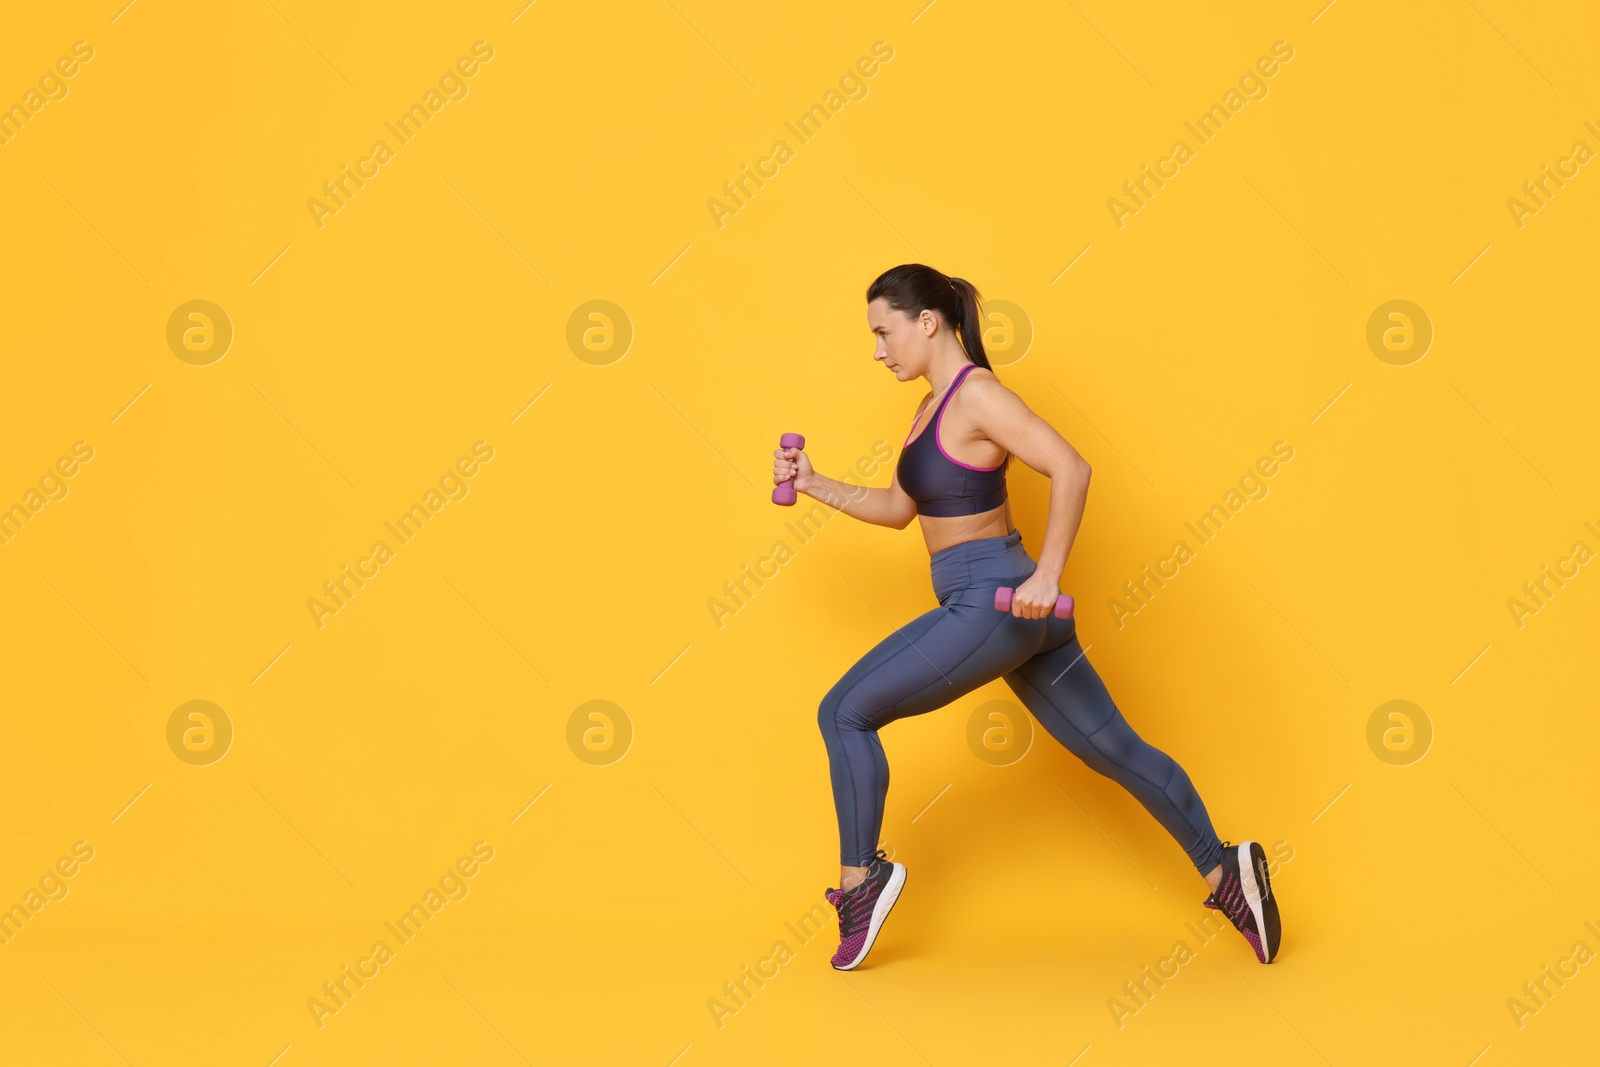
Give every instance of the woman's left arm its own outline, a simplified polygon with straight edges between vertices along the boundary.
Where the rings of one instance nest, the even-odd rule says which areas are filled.
[[[1046,421],[1031,411],[1019,396],[994,378],[982,377],[965,384],[979,431],[1032,468],[1050,478],[1051,488],[1047,527],[1034,576],[1016,592],[1014,614],[1039,618],[1053,610],[1062,572],[1081,522],[1092,468],[1082,455]]]

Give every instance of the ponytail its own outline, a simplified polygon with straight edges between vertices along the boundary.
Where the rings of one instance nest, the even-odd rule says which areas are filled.
[[[982,320],[979,306],[980,295],[973,284],[962,278],[951,276],[949,282],[959,301],[959,309],[956,320],[961,341],[969,357],[977,366],[992,370],[982,342]]]

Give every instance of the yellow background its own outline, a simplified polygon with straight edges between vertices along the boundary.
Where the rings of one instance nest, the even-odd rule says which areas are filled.
[[[682,1063],[1135,1064],[1261,1056],[1285,1063],[1545,1064],[1594,1045],[1600,968],[1590,963],[1519,1029],[1505,1003],[1600,926],[1593,666],[1600,582],[1590,563],[1519,629],[1506,602],[1596,526],[1594,282],[1600,182],[1592,162],[1519,229],[1505,203],[1600,122],[1595,13],[1582,4],[1265,5],[970,4],[482,3],[352,7],[279,0],[213,5],[111,0],[11,10],[0,43],[0,102],[18,101],[78,39],[95,54],[0,153],[5,218],[0,504],[18,502],[79,439],[95,454],[0,552],[7,768],[0,905],[20,900],[77,840],[95,854],[0,952],[4,1064]],[[1021,358],[994,335],[1000,377],[1089,457],[1096,473],[1065,577],[1089,656],[1134,727],[1191,773],[1222,836],[1293,849],[1275,879],[1286,927],[1280,959],[1262,968],[1231,929],[1203,948],[1187,933],[1206,888],[1152,817],[1042,733],[1013,766],[986,765],[965,742],[974,709],[1012,696],[1001,682],[883,732],[893,774],[883,840],[910,869],[907,892],[863,969],[832,971],[833,931],[803,942],[786,929],[838,881],[836,832],[816,704],[860,654],[933,603],[921,537],[835,517],[719,629],[707,605],[798,517],[769,503],[771,449],[793,429],[826,474],[903,440],[923,385],[897,389],[872,357],[862,294],[882,269],[923,260],[1023,309],[1034,338]],[[1280,439],[1295,459],[1120,630],[1105,604]],[[479,840],[495,852],[427,927],[319,1029],[306,1005]],[[1295,57],[1121,229],[1105,205],[1282,39]],[[320,629],[306,605],[480,439],[495,456]],[[320,229],[306,206],[480,39],[495,56]],[[1394,298],[1423,307],[1436,335],[1420,361],[1392,367],[1366,346],[1368,316]],[[196,298],[224,308],[236,336],[219,362],[193,367],[167,347],[168,318]],[[167,747],[167,720],[190,699],[222,707],[235,733],[221,761],[192,767]],[[1367,720],[1390,699],[1421,707],[1435,735],[1420,761],[1392,766],[1367,746]],[[591,299],[620,306],[635,334],[621,359],[582,361],[566,341],[572,312]],[[593,766],[568,745],[568,719],[589,700],[614,702],[633,734],[622,759]],[[785,131],[879,40],[894,53],[808,145]],[[706,203],[783,137],[795,156],[720,229]],[[1106,1003],[1184,939],[1196,956],[1120,1029]],[[782,940],[793,956],[719,1028],[707,1003]],[[1025,545],[1038,556],[1048,483],[1017,464],[1010,486]]]

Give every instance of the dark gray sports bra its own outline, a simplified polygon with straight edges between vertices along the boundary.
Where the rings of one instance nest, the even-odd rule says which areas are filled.
[[[939,517],[977,514],[997,507],[1007,499],[1005,472],[1010,454],[997,467],[981,468],[962,463],[944,450],[938,436],[940,420],[951,398],[976,364],[969,364],[960,371],[937,408],[930,422],[915,439],[906,441],[897,465],[897,478],[900,486],[916,503],[918,514]]]

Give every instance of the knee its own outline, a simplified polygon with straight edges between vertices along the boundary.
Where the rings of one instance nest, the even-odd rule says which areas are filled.
[[[1166,757],[1150,746],[1118,715],[1104,728],[1094,734],[1091,743],[1102,758],[1115,767],[1127,769],[1153,770],[1149,765]]]
[[[819,728],[826,735],[833,735],[843,730],[860,729],[858,717],[852,710],[843,690],[836,686],[820,702],[817,715]]]
[[[826,734],[845,732],[869,732],[878,728],[870,713],[858,707],[858,703],[845,699],[844,695],[836,692],[830,692],[819,705],[818,716],[819,728]]]
[[[1085,765],[1100,775],[1119,782],[1120,767],[1112,762],[1094,745],[1090,744],[1081,751],[1076,753]]]
[[[850,705],[846,703],[840,706],[835,714],[835,722],[841,730],[860,732],[868,732],[876,730],[876,725],[869,716]]]
[[[829,690],[816,711],[816,722],[824,734],[846,731],[871,731],[878,728],[877,713],[868,707],[863,707],[859,694],[850,693],[854,686],[840,684]]]
[[[1108,731],[1103,731],[1095,739],[1094,743],[1097,751],[1104,761],[1115,767],[1132,768],[1138,747],[1135,739]]]
[[[819,705],[817,719],[819,729],[825,737],[834,734],[837,729],[837,715],[839,703],[838,697],[834,691],[830,691],[821,701]]]

